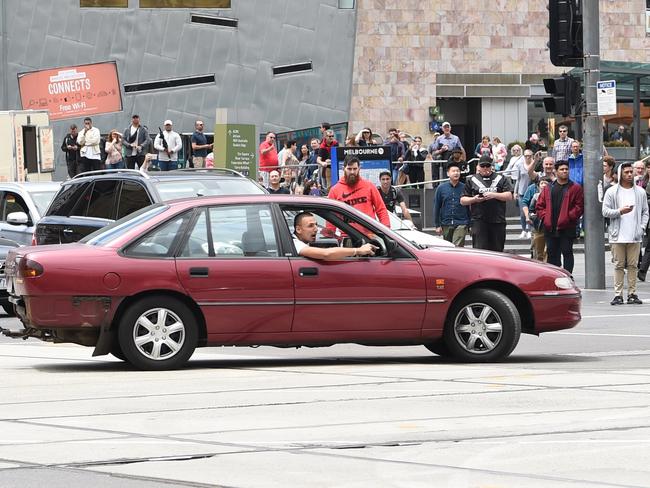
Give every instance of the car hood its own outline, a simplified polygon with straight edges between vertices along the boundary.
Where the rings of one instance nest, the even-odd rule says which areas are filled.
[[[406,239],[419,245],[427,247],[449,247],[454,248],[455,246],[451,243],[441,238],[420,231],[407,229],[392,229],[392,230]]]

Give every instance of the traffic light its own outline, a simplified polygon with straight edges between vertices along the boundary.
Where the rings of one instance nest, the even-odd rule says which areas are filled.
[[[549,0],[548,6],[549,14],[549,41],[548,45],[550,52],[550,59],[553,65],[558,66],[583,66],[582,19],[582,0]]]
[[[573,115],[573,108],[578,106],[581,98],[581,83],[578,77],[563,74],[560,78],[547,78],[543,80],[545,91],[552,96],[543,98],[546,111],[564,116]]]

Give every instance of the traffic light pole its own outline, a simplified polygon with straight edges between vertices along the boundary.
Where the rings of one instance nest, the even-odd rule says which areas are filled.
[[[598,186],[603,177],[602,162],[602,152],[603,140],[601,119],[598,115],[596,84],[600,79],[599,13],[599,1],[584,1],[583,6],[583,33],[584,67],[585,78],[584,83],[586,104],[584,122],[584,201],[585,205],[584,218],[585,242],[585,288],[590,289],[605,289],[605,256],[604,223],[601,211],[601,204],[598,199]]]

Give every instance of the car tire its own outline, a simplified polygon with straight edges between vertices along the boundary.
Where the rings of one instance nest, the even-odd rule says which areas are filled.
[[[10,317],[15,317],[16,315],[16,313],[13,305],[11,304],[5,304],[7,305],[2,305],[2,307],[4,310],[6,315]]]
[[[521,318],[518,311],[512,301],[505,295],[499,291],[487,289],[475,289],[464,293],[449,312],[445,326],[444,335],[444,341],[452,357],[463,362],[485,362],[498,361],[507,357],[515,348],[519,340],[521,332]]]
[[[198,330],[195,317],[191,310],[178,299],[167,296],[152,296],[144,298],[129,306],[120,322],[118,332],[119,347],[126,360],[138,369],[147,370],[166,370],[179,368],[186,363],[193,353],[196,347],[198,339]]]

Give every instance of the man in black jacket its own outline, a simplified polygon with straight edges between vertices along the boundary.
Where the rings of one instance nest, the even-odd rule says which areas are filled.
[[[66,153],[66,161],[68,174],[69,178],[73,178],[78,172],[78,161],[80,157],[80,148],[77,144],[77,138],[78,134],[76,125],[73,123],[70,127],[70,131],[65,137],[61,146],[61,150]]]

